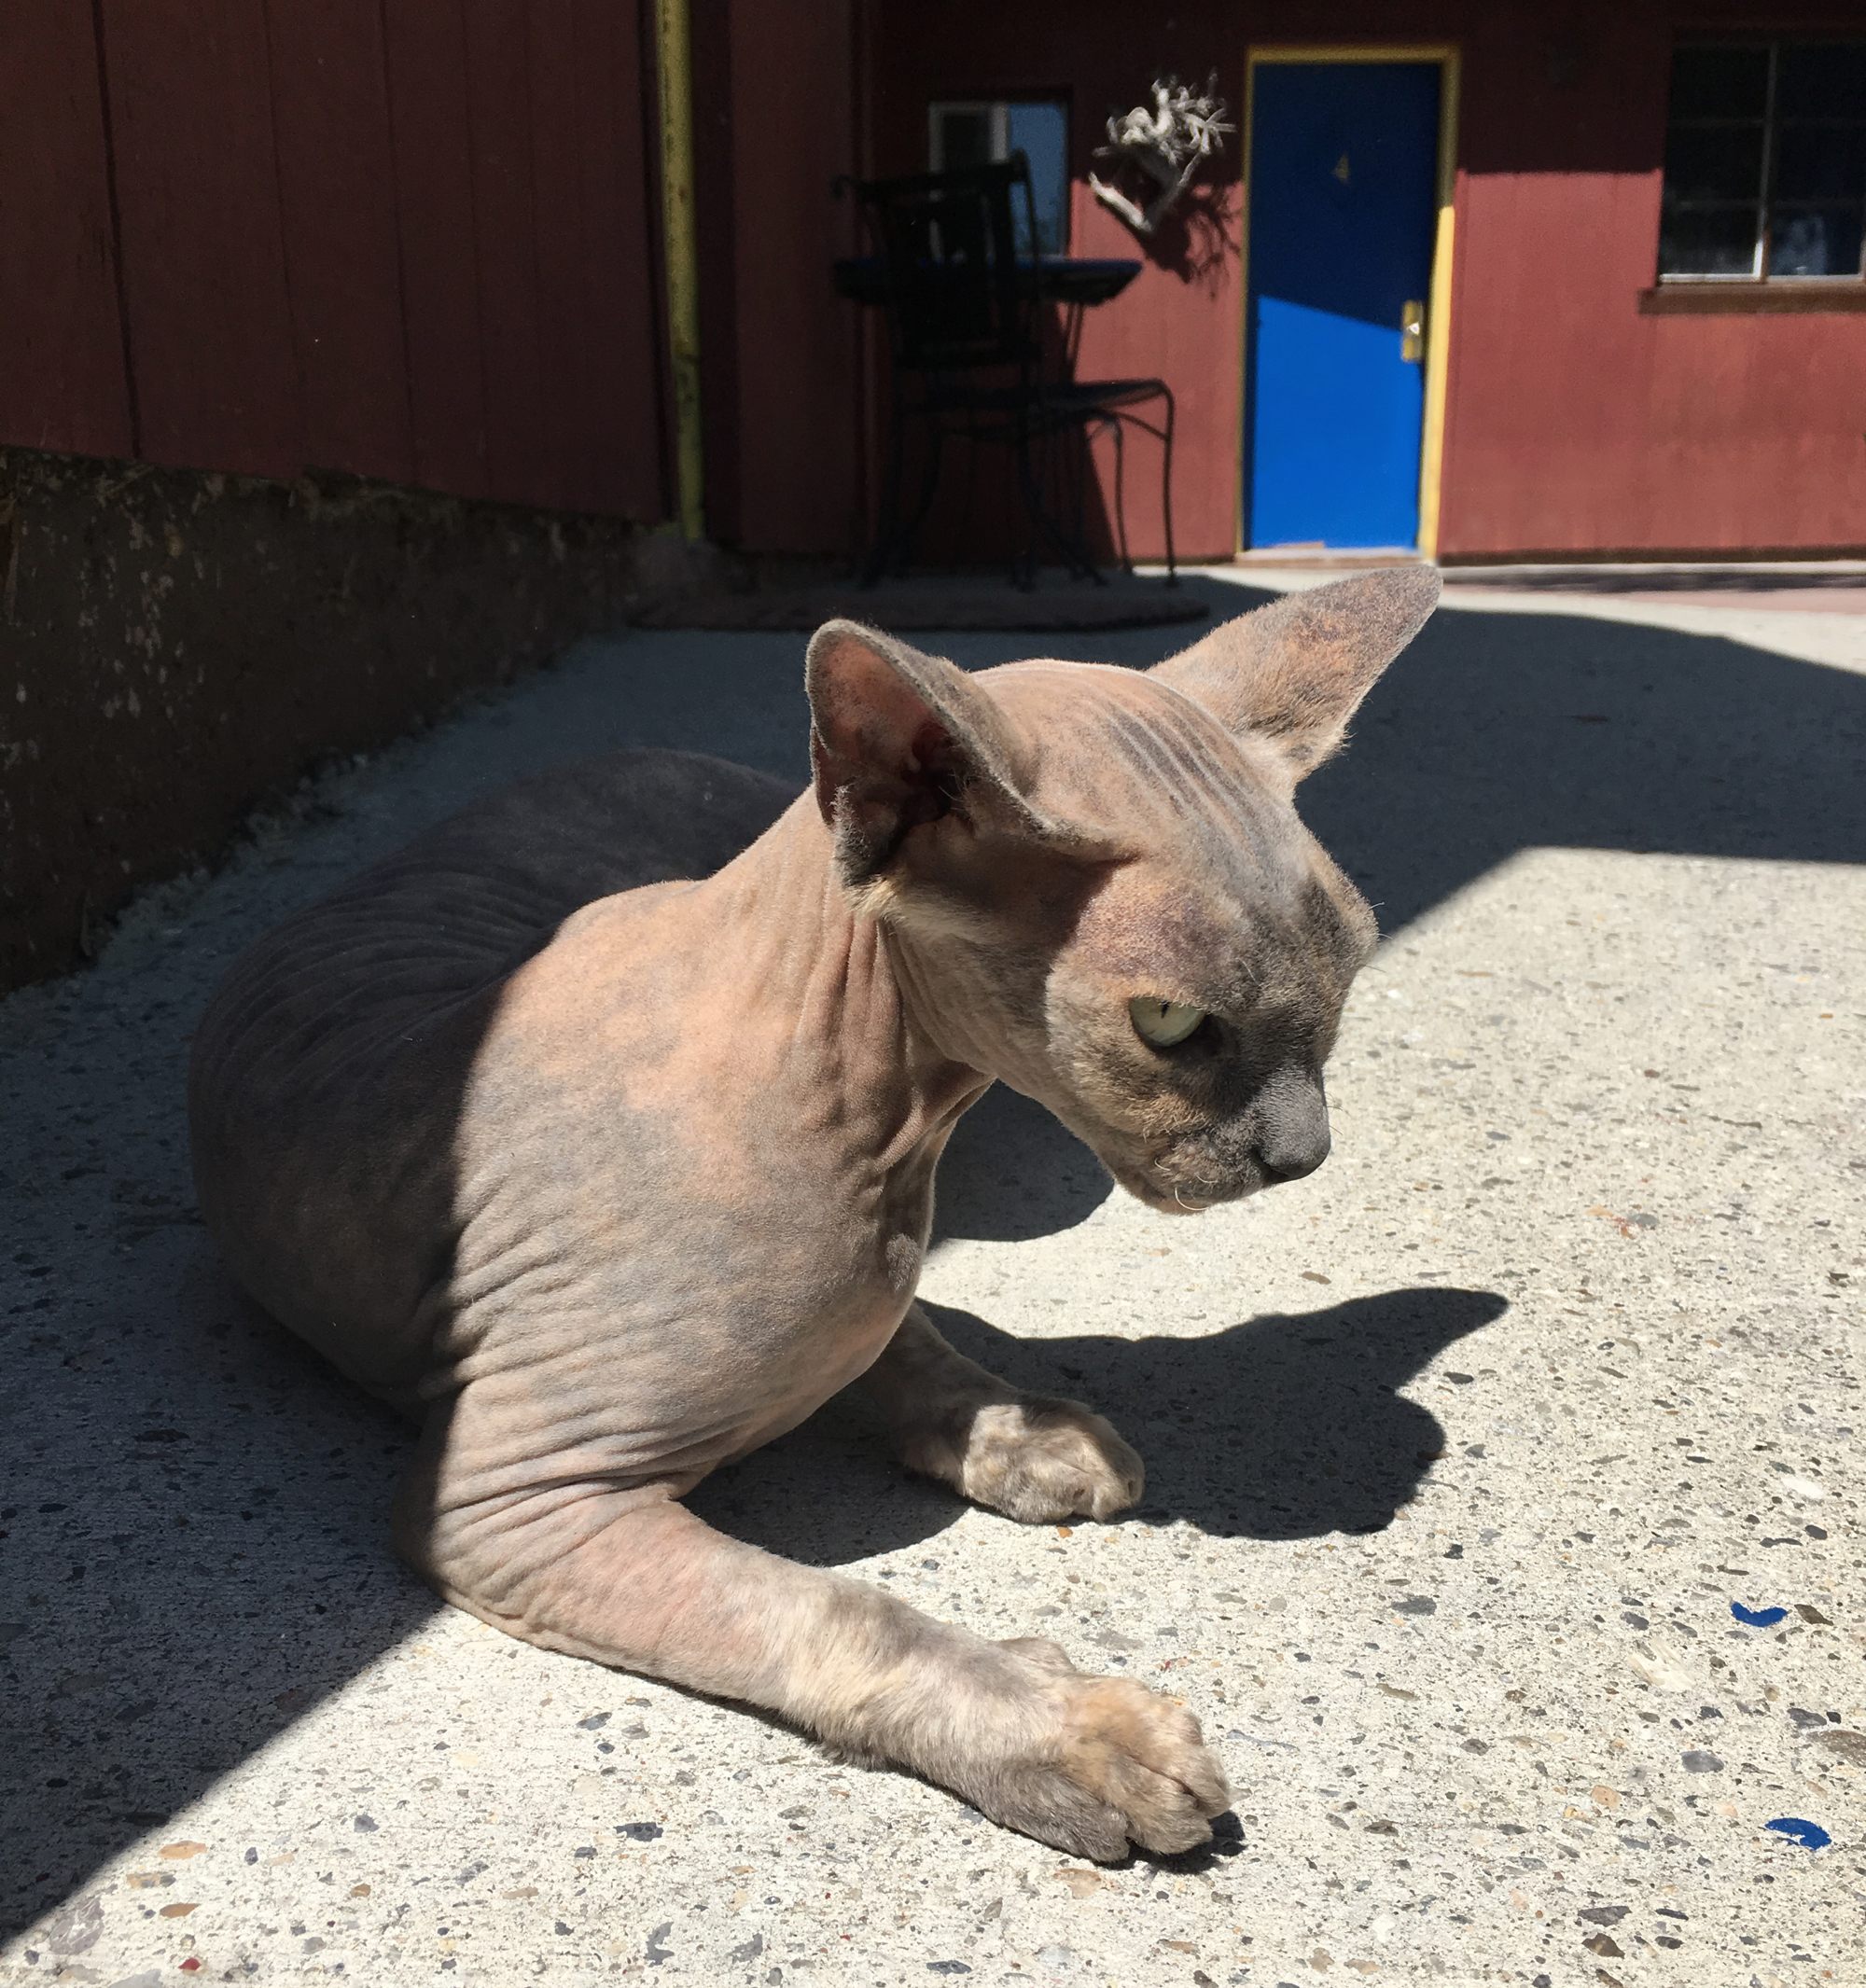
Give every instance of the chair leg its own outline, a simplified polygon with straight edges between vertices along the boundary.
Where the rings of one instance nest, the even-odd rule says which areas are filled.
[[[1031,577],[1035,577],[1035,542],[1039,535],[1054,547],[1069,574],[1103,586],[1107,579],[1078,535],[1073,535],[1043,502],[1043,494],[1029,463],[1029,436],[1027,432],[1018,442],[1021,482],[1033,526],[1033,548],[1031,557]],[[1051,426],[1040,432],[1051,436],[1065,432],[1062,427]]]
[[[1074,502],[1073,537],[1078,545],[1086,546],[1086,491],[1090,480],[1087,470],[1093,460],[1091,424],[1085,423],[1078,435],[1072,435],[1073,458],[1069,467],[1069,480]]]
[[[1035,564],[1032,535],[1036,528],[1029,519],[1029,506],[1026,498],[1024,506],[1026,517],[1027,533],[1022,546],[1013,547],[1010,560],[1009,577],[1011,585],[1021,591],[1028,591],[1034,584]],[[979,444],[975,438],[973,444],[973,460],[976,465]],[[1013,437],[1010,443],[1014,454],[1020,445]],[[967,510],[969,516],[971,492],[968,484]]]
[[[1075,527],[1068,543],[1070,560],[1077,575],[1099,586],[1107,585],[1107,576],[1096,563],[1086,538],[1084,526],[1086,489],[1092,462],[1089,421],[1067,431],[1076,452],[1069,472],[1075,490]]]
[[[958,431],[958,437],[964,440],[967,451],[963,480],[959,493],[958,517],[968,521],[973,516],[980,447],[978,435],[970,427]]]
[[[1172,475],[1176,413],[1176,403],[1171,389],[1162,384],[1165,407],[1165,416],[1163,438],[1163,512],[1168,568],[1167,586],[1177,586],[1177,563],[1172,515]]]
[[[898,559],[894,569],[899,576],[907,571],[913,544],[930,511],[936,495],[942,464],[944,427],[937,416],[929,416],[926,424],[926,456],[919,494],[913,513],[898,535]]]
[[[1024,591],[1033,590],[1036,580],[1038,540],[1045,527],[1040,494],[1037,485],[1030,459],[1031,434],[1027,424],[1020,423],[1011,438],[1020,490],[1024,503],[1029,530],[1021,568],[1013,567],[1013,583]]]
[[[1125,422],[1118,415],[1107,417],[1107,425],[1111,435],[1115,456],[1114,498],[1115,519],[1121,566],[1126,575],[1132,576],[1134,570],[1125,521],[1124,474],[1124,448]]]
[[[1077,445],[1072,469],[1075,501],[1075,512],[1073,540],[1083,564],[1083,574],[1099,585],[1106,584],[1106,576],[1096,563],[1087,536],[1086,521],[1086,502],[1088,490],[1094,480],[1094,461],[1092,445],[1099,424],[1090,421],[1083,423],[1073,438]]]

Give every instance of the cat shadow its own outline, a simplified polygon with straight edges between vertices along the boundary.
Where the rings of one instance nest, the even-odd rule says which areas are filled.
[[[1145,1501],[1125,1522],[1186,1522],[1211,1536],[1274,1541],[1382,1531],[1416,1492],[1449,1440],[1437,1416],[1401,1392],[1441,1352],[1501,1318],[1508,1300],[1490,1291],[1414,1286],[1299,1314],[1265,1314],[1197,1338],[1087,1335],[1022,1342],[968,1313],[929,1304],[936,1325],[959,1350],[1021,1387],[1077,1397],[1107,1411],[1143,1455],[1149,1474]],[[687,1502],[719,1529],[795,1561],[837,1567],[922,1543],[951,1527],[965,1508],[954,1493],[909,1474],[894,1460],[878,1422],[856,1392],[840,1396],[793,1434],[707,1480]]]
[[[1041,1105],[1001,1084],[995,1084],[956,1126],[939,1168],[932,1244],[956,1240],[1004,1242],[1029,1240],[1072,1229],[1087,1219],[1112,1191],[1113,1181],[1090,1150]]]

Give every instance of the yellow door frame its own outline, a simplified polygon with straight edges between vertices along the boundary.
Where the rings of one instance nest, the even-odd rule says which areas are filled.
[[[1435,63],[1441,71],[1437,170],[1437,210],[1427,309],[1418,503],[1420,554],[1429,561],[1437,556],[1441,508],[1443,441],[1450,340],[1455,179],[1461,52],[1455,44],[1396,45],[1254,45],[1247,49],[1244,103],[1240,271],[1239,418],[1233,536],[1239,552],[1244,550],[1245,443],[1247,428],[1248,257],[1255,82],[1258,67],[1269,63]]]

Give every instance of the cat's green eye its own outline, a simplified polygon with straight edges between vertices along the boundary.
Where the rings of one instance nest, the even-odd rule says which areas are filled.
[[[1128,1005],[1131,1021],[1137,1035],[1152,1048],[1168,1049],[1186,1041],[1206,1019],[1206,1011],[1197,1007],[1152,996],[1132,998]]]

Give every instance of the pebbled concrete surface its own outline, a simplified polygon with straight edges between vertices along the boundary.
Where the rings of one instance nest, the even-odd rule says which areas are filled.
[[[1866,1581],[1861,1549],[1866,1059],[1866,619],[1490,590],[1447,609],[1369,704],[1354,749],[1304,790],[1310,819],[1381,904],[1389,939],[1358,988],[1333,1069],[1337,1152],[1315,1178],[1189,1223],[1113,1198],[1084,1152],[1014,1098],[981,1106],[950,1156],[926,1293],[957,1340],[1014,1374],[1094,1400],[1149,1459],[1147,1508],[1111,1527],[1022,1529],[902,1477],[843,1406],[704,1487],[715,1521],[799,1557],[857,1570],[988,1634],[1051,1633],[1078,1657],[1180,1691],[1220,1741],[1238,1791],[1236,1828],[1209,1855],[1096,1872],[994,1828],[931,1787],[827,1763],[796,1736],[742,1713],[520,1646],[433,1603],[386,1555],[383,1511],[407,1437],[232,1294],[192,1216],[179,1085],[190,1022],[230,954],[286,911],[488,785],[620,742],[699,744],[802,776],[800,637],[657,633],[585,646],[550,674],[306,790],[222,871],[146,896],[92,971],[0,1003],[0,1981],[513,1982],[1279,1984],[1328,1980],[1730,1984],[1866,1981]],[[1142,660],[1173,646],[1171,630],[1056,643],[1063,652]],[[1029,638],[966,636],[951,646],[970,662],[1029,649]],[[1814,1852],[1763,1827],[1789,1815],[1832,1836]],[[1731,1603],[1787,1611],[1773,1628],[1743,1627]],[[1208,577],[1219,612],[1251,596]]]

